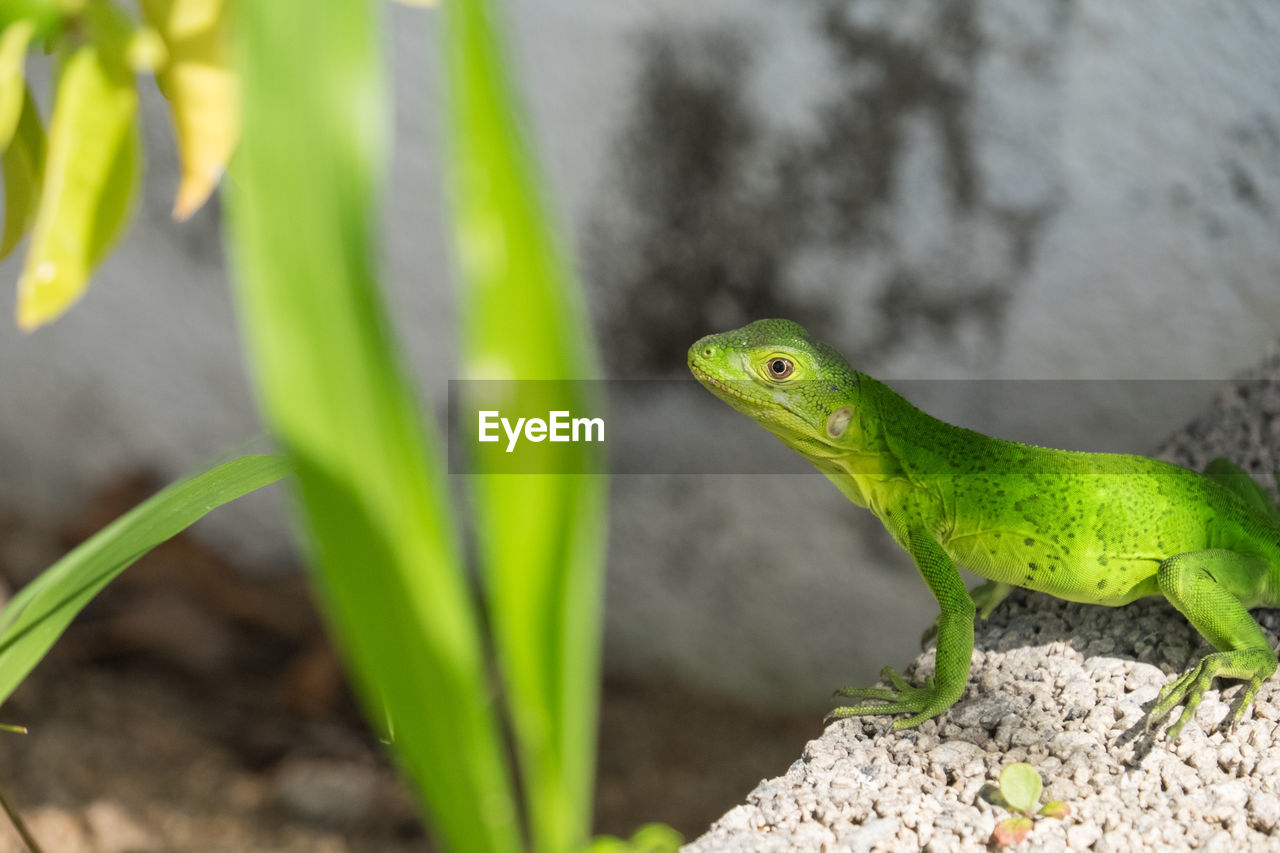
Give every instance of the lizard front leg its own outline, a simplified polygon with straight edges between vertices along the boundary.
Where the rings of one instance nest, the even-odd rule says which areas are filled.
[[[1163,689],[1150,713],[1149,722],[1159,721],[1181,702],[1185,709],[1168,731],[1169,740],[1176,740],[1185,724],[1191,719],[1215,677],[1236,678],[1248,681],[1233,718],[1233,724],[1242,717],[1262,684],[1277,669],[1277,655],[1242,602],[1260,601],[1266,578],[1266,566],[1256,559],[1232,551],[1215,549],[1178,554],[1164,561],[1159,567],[1157,581],[1161,592],[1218,651],[1208,655]]]
[[[977,618],[984,620],[988,619],[991,614],[1012,592],[1016,587],[1010,584],[999,581],[990,580],[970,590],[969,594],[975,605]],[[927,645],[938,633],[938,623],[936,619],[923,633],[920,639],[921,650],[925,649]]]
[[[913,716],[893,722],[895,730],[912,727],[945,711],[959,699],[967,683],[973,650],[975,606],[952,561],[932,537],[922,531],[908,531],[905,543],[923,577],[939,603],[941,612],[937,622],[937,647],[935,675],[922,686],[909,685],[892,667],[886,667],[881,675],[892,684],[891,688],[845,688],[837,691],[836,695],[871,701],[835,708],[830,715],[833,719],[858,715],[909,713]]]

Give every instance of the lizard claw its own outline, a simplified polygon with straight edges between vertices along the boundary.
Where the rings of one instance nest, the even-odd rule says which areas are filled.
[[[1232,732],[1247,711],[1263,682],[1275,669],[1274,657],[1262,650],[1235,650],[1206,655],[1198,663],[1162,689],[1147,719],[1148,727],[1167,715],[1179,704],[1183,704],[1183,711],[1167,731],[1166,738],[1172,742],[1178,739],[1184,726],[1191,721],[1205,694],[1217,676],[1248,678],[1247,686],[1230,718]]]

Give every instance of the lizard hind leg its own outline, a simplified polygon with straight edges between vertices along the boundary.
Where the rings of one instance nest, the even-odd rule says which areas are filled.
[[[1148,719],[1149,724],[1162,718],[1182,703],[1184,711],[1168,732],[1169,740],[1176,740],[1185,724],[1189,721],[1215,678],[1233,678],[1248,681],[1233,718],[1233,725],[1242,718],[1261,685],[1277,669],[1277,656],[1256,622],[1248,612],[1244,602],[1257,602],[1265,580],[1266,566],[1259,560],[1233,551],[1214,549],[1178,554],[1164,561],[1159,567],[1157,579],[1160,590],[1217,651],[1208,655],[1161,691]]]
[[[1212,480],[1228,489],[1244,500],[1248,505],[1275,520],[1280,521],[1280,506],[1273,502],[1270,496],[1247,472],[1227,459],[1220,457],[1211,461],[1202,472]],[[1277,476],[1277,483],[1280,483],[1280,472],[1276,472]]]

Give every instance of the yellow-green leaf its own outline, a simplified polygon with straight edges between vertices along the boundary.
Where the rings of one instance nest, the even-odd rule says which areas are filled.
[[[50,126],[40,205],[24,270],[18,282],[17,324],[28,331],[58,317],[83,294],[92,268],[119,234],[132,202],[137,168],[137,92],[127,67],[104,61],[94,44],[79,48],[67,62],[57,89]]]
[[[103,259],[119,235],[123,233],[129,215],[132,211],[132,204],[139,177],[140,145],[140,129],[135,119],[126,129],[126,139],[116,148],[116,156],[107,172],[108,177],[95,216],[89,244],[89,269],[95,268]]]
[[[1007,766],[1001,773],[999,781],[1000,792],[1011,809],[1027,813],[1034,810],[1039,800],[1042,789],[1042,780],[1035,768],[1026,763],[1019,762]]]
[[[1072,813],[1070,807],[1066,802],[1054,800],[1047,803],[1041,808],[1039,813],[1043,816],[1051,818],[1064,819]]]
[[[229,62],[225,0],[142,0],[142,9],[148,24],[160,34],[168,51],[169,63],[157,78],[163,92],[168,98],[182,163],[182,175],[173,210],[175,219],[186,219],[202,205],[216,186],[234,149],[239,134],[240,118],[238,79]]]
[[[18,124],[25,96],[24,63],[25,55],[35,31],[35,23],[23,18],[7,26],[0,33],[0,151],[7,148]]]
[[[31,94],[25,90],[16,129],[8,146],[0,157],[0,169],[4,180],[5,214],[3,231],[0,235],[0,260],[8,255],[30,228],[35,217],[40,195],[40,184],[45,158],[45,135]]]

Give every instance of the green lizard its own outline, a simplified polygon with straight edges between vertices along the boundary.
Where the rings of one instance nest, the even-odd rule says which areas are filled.
[[[852,369],[834,349],[810,338],[802,327],[788,320],[760,320],[735,331],[704,337],[691,347],[687,361],[694,376],[715,395],[752,418],[816,466],[855,504],[869,509],[913,559],[940,606],[935,675],[917,687],[888,667],[882,673],[892,687],[846,688],[836,694],[862,701],[832,711],[834,717],[870,714],[909,714],[894,723],[897,730],[914,726],[947,710],[962,694],[969,675],[976,613],[986,616],[1016,585],[1071,601],[1118,606],[1146,596],[1164,595],[1216,649],[1163,689],[1147,717],[1150,725],[1182,703],[1184,710],[1167,734],[1176,739],[1216,677],[1247,680],[1232,721],[1240,720],[1262,684],[1277,669],[1277,656],[1247,608],[1280,605],[1280,510],[1247,474],[1225,459],[1214,460],[1203,474],[1166,462],[1133,455],[1073,452],[1026,445],[950,425],[923,413],[885,385]],[[970,593],[964,587],[957,564],[990,580]]]

